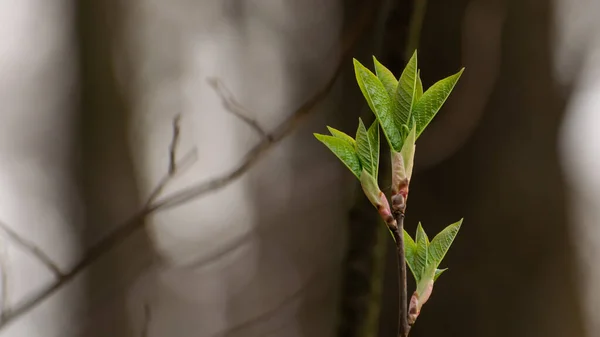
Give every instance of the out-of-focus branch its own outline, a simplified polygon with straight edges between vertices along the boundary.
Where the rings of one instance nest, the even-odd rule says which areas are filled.
[[[360,17],[352,22],[356,23],[344,35],[341,43],[342,49],[339,63],[329,79],[320,90],[303,104],[271,132],[267,133],[260,127],[256,130],[265,134],[261,141],[252,148],[234,168],[222,175],[170,194],[155,202],[164,188],[176,173],[181,172],[181,161],[175,166],[175,151],[179,136],[179,126],[176,118],[174,122],[174,135],[170,152],[171,163],[166,176],[158,185],[143,208],[88,250],[79,262],[55,282],[40,291],[28,300],[23,302],[8,313],[0,324],[0,330],[17,318],[28,312],[60,289],[106,253],[137,231],[143,228],[145,217],[154,212],[174,207],[222,188],[230,184],[240,177],[261,158],[268,151],[293,131],[297,126],[319,103],[325,99],[336,82],[346,63],[354,46],[373,19],[376,7],[369,1],[365,1],[366,8],[361,13]],[[221,95],[225,105],[229,111],[236,101]],[[233,114],[252,126],[258,124],[250,119],[238,116],[240,111],[236,110]],[[218,90],[219,95],[224,93]]]
[[[19,234],[10,228],[6,223],[0,222],[0,229],[5,232],[8,237],[17,244],[32,254],[50,270],[58,279],[62,278],[63,273],[54,261],[43,251],[33,243],[24,238]]]
[[[250,118],[250,114],[235,98],[219,79],[215,78],[212,78],[208,80],[209,83],[220,96],[223,104],[227,111],[239,118],[247,124],[252,128],[265,140],[269,140],[269,136],[265,130],[261,127],[257,121]]]
[[[160,195],[167,184],[179,173],[183,172],[195,159],[196,151],[192,150],[178,162],[176,161],[180,127],[180,118],[178,114],[173,121],[173,133],[169,151],[169,160],[167,174],[158,184],[150,195],[144,207],[127,221],[97,243],[88,250],[80,261],[66,273],[61,272],[47,255],[37,247],[21,237],[4,224],[0,223],[0,227],[15,241],[30,251],[41,261],[54,271],[58,277],[56,281],[30,298],[3,315],[0,325],[0,330],[13,320],[29,311],[77,276],[86,268],[111,249],[126,239],[132,234],[144,226],[144,218],[156,208],[151,205]]]
[[[177,150],[179,145],[180,135],[180,129],[181,115],[179,114],[173,118],[172,129],[172,139],[169,148],[169,153],[168,174],[164,177],[161,180],[150,195],[146,203],[145,208],[149,208],[152,203],[154,203],[163,191],[167,184],[179,173],[184,171],[197,160],[197,149],[193,149],[183,156],[181,160],[177,161]]]

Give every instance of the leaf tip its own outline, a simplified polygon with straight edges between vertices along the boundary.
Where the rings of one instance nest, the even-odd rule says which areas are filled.
[[[456,225],[458,231],[461,228],[464,218],[461,218],[460,220],[456,222]]]

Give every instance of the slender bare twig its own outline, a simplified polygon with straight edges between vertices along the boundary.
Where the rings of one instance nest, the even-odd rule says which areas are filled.
[[[144,306],[144,315],[140,337],[149,337],[149,331],[150,325],[152,318],[152,312],[151,307],[149,303],[145,303]]]
[[[0,229],[2,229],[10,239],[28,251],[32,254],[50,270],[58,279],[62,278],[63,273],[54,261],[43,251],[33,243],[24,238],[4,223],[0,221]]]
[[[249,117],[251,115],[235,98],[219,79],[215,78],[210,78],[208,82],[220,96],[223,104],[227,111],[239,118],[247,124],[252,128],[264,139],[269,139],[269,134],[261,127],[257,121]]]
[[[173,127],[173,132],[172,139],[171,143],[169,147],[169,158],[168,175],[173,176],[177,168],[176,161],[176,153],[178,145],[179,145],[180,131],[181,114],[177,114],[173,120],[172,129]]]
[[[197,149],[195,148],[188,152],[181,160],[177,161],[177,151],[179,144],[181,115],[179,114],[173,118],[172,129],[172,139],[169,148],[169,153],[168,174],[160,180],[158,184],[150,195],[144,207],[146,209],[153,203],[154,203],[163,191],[166,186],[177,174],[185,171],[192,164],[197,160]]]
[[[85,253],[81,260],[58,280],[47,287],[42,289],[35,295],[14,308],[0,323],[0,330],[15,319],[26,313],[60,289],[107,252],[129,237],[130,235],[143,228],[145,217],[156,211],[171,208],[224,187],[233,182],[241,176],[269,150],[294,130],[301,120],[309,114],[328,94],[336,82],[350,53],[364,30],[368,27],[373,18],[374,7],[370,1],[366,1],[367,9],[361,12],[361,17],[353,21],[355,24],[351,30],[345,34],[342,43],[342,52],[338,66],[323,87],[311,98],[307,101],[249,151],[238,165],[228,172],[211,180],[199,183],[193,186],[171,194],[155,202],[146,203],[145,207],[136,213],[132,217],[94,245]],[[158,196],[166,183],[158,186],[155,190],[161,190],[150,195]],[[169,180],[171,176],[167,175],[164,180]]]

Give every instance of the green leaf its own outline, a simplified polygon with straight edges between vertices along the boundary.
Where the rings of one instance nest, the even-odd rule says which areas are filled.
[[[450,225],[436,235],[429,246],[428,252],[429,262],[434,263],[437,268],[443,259],[448,250],[452,244],[454,240],[460,229],[463,219],[462,219],[457,222]]]
[[[390,98],[394,97],[398,83],[398,81],[395,77],[391,71],[384,66],[373,56],[373,58],[376,74],[378,78],[384,86]]]
[[[394,120],[398,128],[400,128],[408,123],[415,103],[415,94],[417,91],[418,74],[417,61],[417,52],[415,51],[406,66],[401,75],[397,86],[395,95],[393,96],[395,100],[395,113]]]
[[[337,138],[344,140],[348,142],[353,146],[355,146],[355,140],[350,136],[343,132],[333,128],[329,126],[327,126],[328,130],[330,131],[331,135]]]
[[[448,97],[458,81],[464,69],[464,68],[457,73],[437,82],[426,91],[416,104],[413,110],[413,114],[415,118],[417,126],[417,138],[418,138],[440,109]]]
[[[380,190],[377,182],[373,176],[369,174],[367,170],[363,168],[360,177],[361,186],[365,194],[368,199],[378,210],[381,205],[381,199],[380,199],[383,195]]]
[[[418,70],[417,73],[417,84],[414,98],[413,102],[413,106],[415,105],[422,96],[423,94],[423,86],[422,81],[420,75],[420,70]]]
[[[449,269],[447,268],[443,268],[445,269],[436,269],[435,272],[434,279],[433,277],[434,282],[437,281],[438,277],[444,272]]]
[[[410,182],[412,174],[413,169],[415,149],[416,133],[416,129],[414,125],[405,140],[400,153],[402,157],[404,168],[405,176],[408,180]]]
[[[369,141],[372,146],[373,150],[372,155],[374,162],[374,176],[376,180],[378,177],[378,172],[380,153],[380,140],[379,123],[377,119],[375,120],[368,129],[368,133]]]
[[[332,136],[324,135],[315,133],[314,136],[331,150],[352,172],[360,180],[360,176],[362,169],[359,158],[355,151],[355,149],[348,141]]]
[[[419,312],[422,306],[427,302],[431,295],[433,288],[436,270],[436,269],[432,264],[428,264],[424,269],[420,280],[417,284],[416,291],[418,295],[417,312]]]
[[[359,117],[359,123],[356,135],[356,151],[363,168],[374,177],[378,176],[377,175],[377,171],[376,160],[375,156],[377,151],[378,156],[378,149],[375,148],[377,144],[372,144],[367,130],[362,120]]]
[[[415,267],[419,274],[418,275],[417,281],[421,279],[422,275],[423,274],[428,263],[428,250],[429,240],[420,222],[417,228],[416,236],[415,241],[416,239],[416,253],[414,261]]]
[[[354,58],[354,63],[356,78],[359,86],[369,106],[377,118],[391,147],[399,150],[401,146],[402,142],[401,136],[399,130],[396,126],[394,121],[392,101],[386,91],[385,87],[381,82],[371,71],[366,68],[358,61]]]
[[[405,229],[404,231],[405,258],[408,265],[415,279],[418,279],[419,274],[415,267],[415,259],[417,248],[415,241],[411,237]]]

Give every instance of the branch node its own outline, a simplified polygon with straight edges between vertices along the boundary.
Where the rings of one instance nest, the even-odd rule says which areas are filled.
[[[218,78],[209,78],[207,81],[220,97],[223,105],[227,111],[237,117],[256,131],[259,136],[269,142],[273,142],[274,141],[273,137],[260,126],[257,121],[249,117],[251,114],[236,100],[234,96]]]
[[[19,245],[24,248],[32,254],[52,272],[57,279],[59,279],[65,275],[60,269],[56,263],[43,251],[33,243],[22,237],[17,232],[12,230],[9,226],[2,222],[0,222],[0,228],[5,232],[8,237]]]

